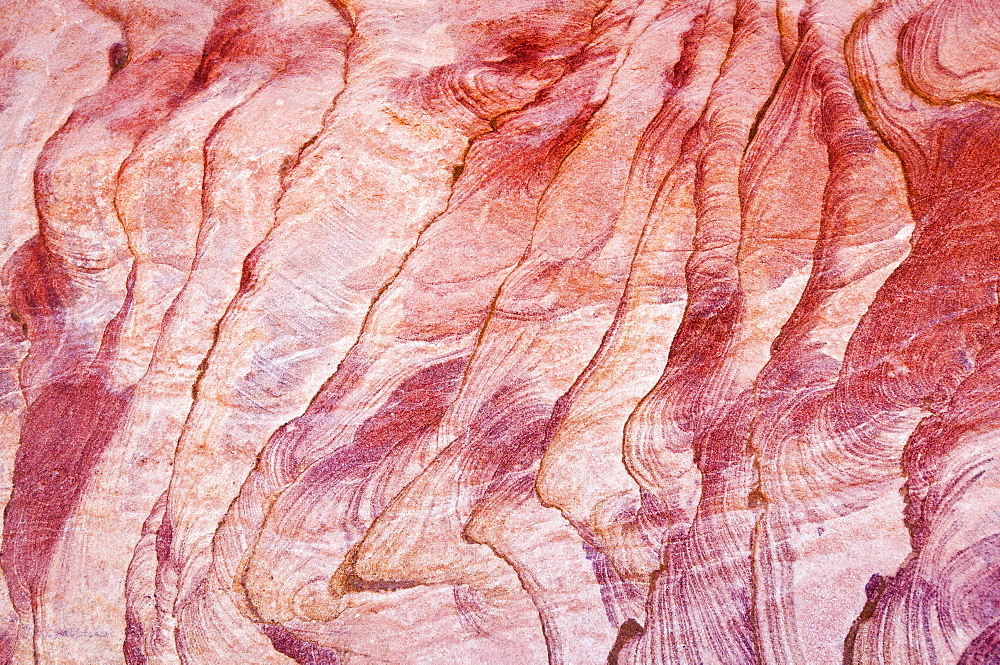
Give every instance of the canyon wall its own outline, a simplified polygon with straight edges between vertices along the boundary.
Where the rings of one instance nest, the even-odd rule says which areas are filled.
[[[0,400],[0,665],[256,665],[465,664],[472,665],[877,665],[1000,663],[1000,364],[1000,4],[987,0],[0,0],[6,33],[0,40]]]

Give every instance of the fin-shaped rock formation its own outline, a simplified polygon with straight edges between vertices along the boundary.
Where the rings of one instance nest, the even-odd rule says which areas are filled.
[[[403,665],[1000,664],[1000,396],[1000,80],[1000,5],[986,0],[0,0],[6,32],[0,39],[0,454],[0,665]]]

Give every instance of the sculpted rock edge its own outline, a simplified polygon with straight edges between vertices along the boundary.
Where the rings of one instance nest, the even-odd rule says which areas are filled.
[[[0,235],[0,665],[667,664],[1000,664],[1000,224],[1000,8],[987,0],[0,0]]]

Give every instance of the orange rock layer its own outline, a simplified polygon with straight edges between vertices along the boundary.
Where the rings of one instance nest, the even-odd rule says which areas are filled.
[[[0,42],[0,367],[0,505],[5,505],[0,562],[0,663],[76,665],[618,664],[982,664],[1000,662],[1000,362],[1000,8],[987,0],[0,0],[8,34]]]

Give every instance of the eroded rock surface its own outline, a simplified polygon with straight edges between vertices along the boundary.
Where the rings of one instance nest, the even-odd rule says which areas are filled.
[[[1000,478],[994,457],[1000,424],[1000,228],[1000,10],[992,0],[285,0],[2,0],[7,33],[0,41],[0,504],[5,506],[0,563],[0,663],[168,665],[348,664],[879,664],[1000,662]]]

